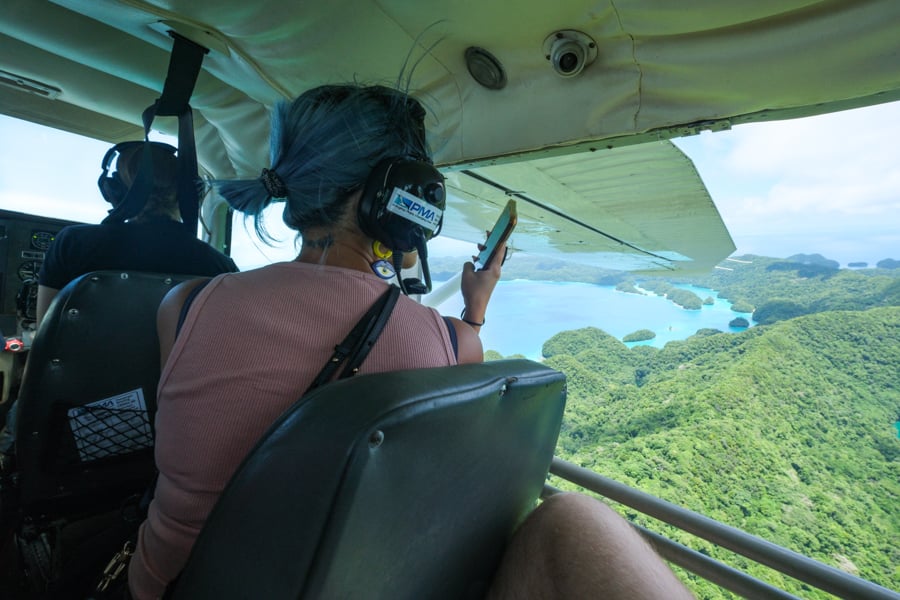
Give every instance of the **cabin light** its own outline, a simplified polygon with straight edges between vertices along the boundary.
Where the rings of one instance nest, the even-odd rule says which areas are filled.
[[[50,99],[56,99],[62,94],[62,90],[53,86],[13,73],[4,70],[0,70],[0,85],[2,85]]]
[[[561,30],[552,34],[545,39],[543,45],[543,53],[557,74],[563,77],[573,77],[578,75],[597,58],[597,46],[593,39],[581,32],[574,30]]]
[[[465,59],[468,70],[473,79],[481,85],[489,89],[499,90],[506,86],[507,80],[505,72],[499,60],[486,50],[479,47],[472,46],[466,49],[465,54]]]

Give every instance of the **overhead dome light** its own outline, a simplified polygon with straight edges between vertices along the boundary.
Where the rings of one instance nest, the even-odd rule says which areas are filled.
[[[486,50],[479,47],[472,46],[466,49],[465,56],[466,64],[469,72],[473,79],[481,85],[489,89],[499,90],[505,87],[507,80],[505,72],[499,60]]]
[[[554,33],[547,37],[543,44],[543,50],[545,57],[551,64],[557,74],[563,77],[573,77],[579,75],[585,67],[591,64],[597,58],[597,46],[593,39],[581,32],[573,30],[563,30]]]

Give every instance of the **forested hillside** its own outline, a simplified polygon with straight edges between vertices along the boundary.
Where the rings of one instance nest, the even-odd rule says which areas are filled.
[[[757,323],[764,324],[811,313],[834,310],[864,310],[871,307],[900,305],[900,274],[894,269],[869,269],[861,270],[837,269],[826,260],[815,262],[797,262],[797,256],[790,259],[779,259],[757,256],[742,256],[739,261],[723,263],[726,269],[718,269],[706,276],[687,279],[683,281],[718,290],[719,296],[739,305],[755,309],[753,317]]]
[[[569,399],[558,454],[593,470],[888,587],[900,590],[900,442],[894,424],[900,412],[900,306],[858,311],[828,311],[752,328],[742,333],[698,336],[657,349],[643,346],[631,349],[596,328],[564,332],[545,342],[546,363],[568,375]],[[790,579],[624,508],[627,517],[805,598],[830,598]],[[699,579],[690,581],[699,598],[730,598],[718,588]],[[754,302],[759,300],[747,290],[742,297]]]
[[[557,454],[590,469],[895,590],[900,590],[900,444],[895,424],[900,418],[900,272],[892,260],[880,261],[875,269],[839,269],[835,262],[818,255],[799,255],[785,259],[743,255],[705,276],[678,279],[609,272],[551,260],[515,256],[504,269],[504,277],[598,283],[626,291],[654,290],[668,296],[674,284],[687,283],[716,290],[738,312],[751,312],[758,325],[738,334],[703,330],[685,341],[670,342],[661,349],[645,346],[629,347],[597,328],[561,332],[543,344],[545,363],[568,374],[569,398]],[[623,507],[618,507],[627,517],[803,598],[833,597]],[[682,572],[700,599],[732,598],[714,585]]]

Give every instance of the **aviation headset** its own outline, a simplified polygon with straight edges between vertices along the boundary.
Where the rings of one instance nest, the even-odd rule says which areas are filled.
[[[415,156],[389,157],[379,162],[369,174],[360,199],[358,211],[358,222],[363,232],[392,250],[395,270],[402,290],[407,294],[423,294],[431,291],[431,280],[427,260],[427,241],[439,234],[442,224],[446,198],[443,175],[431,164]],[[400,275],[404,253],[417,250],[426,282],[415,279],[402,279]]]
[[[159,148],[175,156],[178,150],[171,145],[160,142],[138,141],[129,141],[117,144],[108,150],[101,163],[102,172],[97,181],[101,194],[113,207],[103,222],[121,222],[138,214],[146,202],[152,187],[153,177],[153,168],[152,147]],[[124,152],[136,147],[143,147],[141,162],[137,173],[133,174],[133,181],[130,187],[121,179],[118,164],[116,171],[110,174],[110,169],[114,161]]]

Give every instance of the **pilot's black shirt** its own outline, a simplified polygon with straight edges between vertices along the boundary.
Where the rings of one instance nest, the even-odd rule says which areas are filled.
[[[101,270],[127,270],[203,276],[214,276],[221,273],[239,271],[233,260],[190,234],[184,224],[165,218],[156,218],[138,222],[69,226],[60,231],[48,249],[39,274],[39,285],[61,290],[68,282],[86,273]]]

